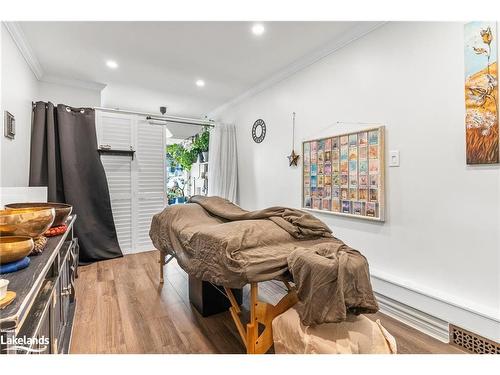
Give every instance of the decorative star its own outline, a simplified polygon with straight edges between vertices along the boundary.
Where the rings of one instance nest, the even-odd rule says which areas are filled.
[[[288,156],[287,157],[289,161],[289,166],[297,166],[297,165],[300,155],[297,155],[293,149],[290,155]]]

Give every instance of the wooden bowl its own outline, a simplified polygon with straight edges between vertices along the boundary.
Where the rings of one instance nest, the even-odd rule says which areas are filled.
[[[15,209],[36,208],[55,208],[55,218],[52,226],[59,226],[65,224],[68,217],[71,213],[73,208],[71,205],[62,203],[55,203],[49,202],[45,203],[38,202],[34,203],[13,203],[5,205],[5,208]]]
[[[24,209],[12,209],[0,210],[0,236],[28,236],[34,238],[39,236],[46,232],[51,226],[55,217],[55,208],[26,208]]]
[[[34,247],[34,243],[32,237],[22,236],[6,236],[4,237],[0,237],[0,264],[3,264],[13,262],[23,258],[30,254]]]

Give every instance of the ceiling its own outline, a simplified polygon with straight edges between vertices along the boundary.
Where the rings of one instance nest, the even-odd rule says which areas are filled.
[[[169,98],[181,98],[170,103],[155,103],[154,107],[167,104],[169,114],[200,117],[271,77],[305,56],[311,55],[337,40],[342,40],[361,24],[361,22],[264,22],[265,33],[259,37],[251,33],[252,22],[19,22],[22,31],[43,71],[42,80],[46,77],[97,83],[138,88],[159,94]],[[120,67],[114,70],[108,68],[104,63],[110,59],[116,61]],[[195,85],[196,79],[203,79],[206,84],[201,88]]]

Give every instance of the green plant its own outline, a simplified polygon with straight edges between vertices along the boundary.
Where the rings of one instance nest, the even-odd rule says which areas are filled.
[[[196,154],[200,153],[201,152],[207,152],[209,147],[209,137],[210,135],[209,130],[205,129],[202,133],[197,136],[193,142],[192,147],[193,150],[196,150]]]
[[[171,199],[175,199],[175,198],[184,196],[184,191],[178,186],[170,188],[167,189],[167,196],[169,200]]]
[[[167,146],[166,150],[169,157],[171,157],[173,161],[179,165],[185,170],[190,170],[192,165],[196,160],[198,152],[192,148],[186,148],[180,144],[174,144]]]
[[[191,169],[191,165],[196,162],[199,153],[208,151],[209,145],[209,132],[206,128],[204,131],[195,138],[190,146],[186,147],[180,144],[173,144],[166,147],[167,157],[187,171]]]

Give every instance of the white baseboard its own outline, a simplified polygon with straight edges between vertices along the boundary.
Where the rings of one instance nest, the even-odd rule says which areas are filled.
[[[477,310],[449,299],[446,299],[407,285],[372,270],[372,285],[382,312],[443,342],[449,342],[448,325],[453,324],[496,342],[500,342],[500,311],[498,314]]]
[[[424,333],[441,341],[447,343],[449,342],[449,323],[425,313],[375,292],[376,297],[380,308],[380,312]]]

